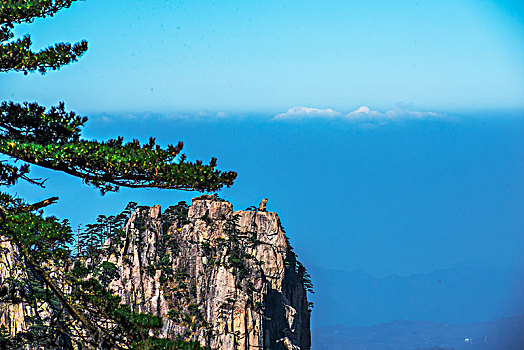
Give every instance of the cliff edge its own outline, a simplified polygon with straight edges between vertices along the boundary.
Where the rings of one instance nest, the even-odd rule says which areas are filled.
[[[260,210],[246,211],[233,211],[232,204],[212,196],[203,196],[193,199],[191,207],[182,202],[161,212],[160,206],[137,209],[125,225],[122,237],[109,239],[104,245],[109,255],[105,258],[117,267],[117,272],[104,282],[116,294],[135,311],[161,316],[163,320],[162,337],[173,338],[179,335],[188,340],[197,340],[212,349],[229,350],[237,349],[310,350],[310,305],[307,299],[307,291],[311,286],[307,273],[290,246],[277,214]],[[29,320],[35,311],[28,305],[15,305],[0,302],[0,324],[11,334],[26,328],[24,317]],[[5,243],[0,258],[2,265],[1,279],[9,278],[11,273],[19,273],[18,269],[10,269],[15,251]]]

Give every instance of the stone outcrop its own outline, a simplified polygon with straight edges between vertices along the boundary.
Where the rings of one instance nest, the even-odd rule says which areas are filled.
[[[1,237],[0,248],[0,281],[2,282],[0,286],[0,326],[4,326],[13,335],[27,330],[28,325],[26,321],[26,317],[35,315],[33,309],[28,305],[24,303],[15,301],[21,301],[23,290],[5,282],[11,279],[22,280],[28,280],[28,275],[21,265],[21,258],[18,252],[18,249],[3,237]]]
[[[134,310],[160,316],[164,319],[161,336],[171,338],[180,335],[189,340],[197,340],[213,349],[228,350],[239,349],[310,350],[310,312],[307,297],[308,280],[304,268],[297,260],[276,213],[264,211],[234,211],[231,203],[209,196],[194,198],[191,206],[180,204],[161,212],[161,207],[142,208],[134,212],[123,229],[123,236],[106,242],[105,246],[110,253],[107,259],[118,267],[118,273],[107,283],[109,288]],[[11,332],[24,327],[24,306],[0,304],[0,322]],[[12,262],[12,256],[2,251],[0,279],[9,277],[4,272]],[[13,247],[6,247],[5,251],[13,251]]]

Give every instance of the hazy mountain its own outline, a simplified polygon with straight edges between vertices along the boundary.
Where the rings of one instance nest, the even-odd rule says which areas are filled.
[[[457,325],[444,323],[400,320],[368,327],[351,327],[337,326],[317,328],[313,329],[313,350],[440,350],[524,350],[524,317],[512,317],[493,322],[475,323],[463,325]]]
[[[310,268],[316,293],[314,297],[315,307],[313,314],[313,327],[319,327],[332,325],[359,326],[368,326],[400,319],[441,322],[460,324],[500,319],[504,317],[522,315],[524,311],[524,276],[516,270],[498,268],[465,261],[450,268],[423,274],[416,274],[404,277],[390,276],[379,278],[362,271],[338,271],[317,267]]]

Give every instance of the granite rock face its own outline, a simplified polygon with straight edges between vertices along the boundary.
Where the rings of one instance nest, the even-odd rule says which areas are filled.
[[[125,227],[126,236],[124,245],[109,260],[121,268],[120,276],[108,286],[136,310],[164,317],[163,335],[167,337],[183,334],[189,339],[198,340],[214,349],[310,349],[309,313],[305,287],[302,282],[298,263],[282,228],[278,215],[270,212],[252,211],[235,211],[229,202],[203,198],[194,200],[186,214],[182,211],[170,222],[169,218],[163,217],[158,206],[135,212]]]
[[[25,319],[34,315],[34,310],[28,305],[22,302],[18,303],[13,301],[18,301],[22,299],[20,294],[24,291],[21,289],[5,283],[11,279],[23,280],[28,278],[27,274],[23,269],[21,265],[21,260],[17,248],[8,241],[1,237],[0,248],[0,325],[7,329],[13,335],[27,330],[28,324]]]
[[[307,298],[308,280],[303,266],[297,260],[276,213],[261,211],[234,211],[231,203],[209,196],[194,198],[191,207],[181,203],[162,212],[159,206],[137,209],[125,226],[123,236],[116,240],[108,240],[105,245],[110,254],[107,259],[118,267],[118,274],[107,282],[109,288],[134,310],[160,316],[164,320],[161,336],[171,338],[180,335],[189,340],[197,340],[213,349],[227,350],[240,349],[303,350],[310,349],[310,312]],[[24,327],[24,305],[5,305],[0,303],[0,322],[13,334]],[[7,265],[12,264],[12,256],[2,253],[0,279],[6,278]],[[14,248],[6,247],[5,252]]]

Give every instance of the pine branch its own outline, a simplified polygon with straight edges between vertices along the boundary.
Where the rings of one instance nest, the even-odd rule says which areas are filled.
[[[87,51],[87,41],[82,41],[72,45],[69,43],[58,43],[54,45],[37,52],[31,51],[30,47],[32,43],[29,34],[20,39],[0,45],[0,72],[21,71],[25,74],[36,71],[44,75],[48,69],[56,70],[63,66],[76,61]]]
[[[75,0],[3,0],[0,5],[0,25],[16,23],[31,22],[37,17],[44,18],[48,16],[53,16],[55,13],[64,8],[70,7]]]
[[[37,203],[36,203],[19,208],[19,211],[24,212],[29,212],[37,210],[55,203],[57,202],[59,198],[57,197],[52,197],[47,199],[46,199]]]
[[[116,348],[123,349],[115,343],[111,335],[106,331],[90,321],[83,313],[72,305],[67,298],[44,269],[43,269],[31,259],[30,254],[26,247],[17,240],[15,238],[14,242],[18,248],[27,264],[39,275],[45,283],[53,292],[72,317],[84,325],[84,326],[93,338],[95,343],[103,344],[112,348]]]

